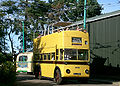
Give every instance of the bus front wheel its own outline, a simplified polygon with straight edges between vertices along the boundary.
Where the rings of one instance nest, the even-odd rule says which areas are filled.
[[[62,79],[60,70],[57,69],[55,72],[54,80],[56,84],[57,82],[58,85],[62,83]]]
[[[36,70],[35,73],[35,78],[41,80],[42,78],[41,73],[41,69],[40,68]]]
[[[41,72],[41,68],[38,74],[39,76],[38,77],[40,81],[42,79]]]

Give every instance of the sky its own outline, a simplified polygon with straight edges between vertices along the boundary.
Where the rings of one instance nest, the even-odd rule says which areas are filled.
[[[115,11],[120,10],[120,0],[97,0],[100,5],[102,5],[103,8],[102,13],[107,13]]]
[[[97,0],[99,4],[103,7],[102,14],[111,12],[115,11],[120,10],[120,0]],[[14,41],[15,45],[13,46],[18,47],[16,46],[20,45],[19,40],[17,38],[18,36],[17,35],[13,35],[13,39],[16,39]],[[42,0],[45,1],[49,1],[47,0]],[[10,47],[10,43],[8,43],[9,45]],[[0,0],[1,1],[3,0]],[[11,50],[11,49],[10,48],[10,50]],[[17,50],[17,52],[18,52],[18,51]]]

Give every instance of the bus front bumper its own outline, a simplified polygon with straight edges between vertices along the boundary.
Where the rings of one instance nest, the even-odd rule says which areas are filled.
[[[89,78],[90,76],[90,70],[89,65],[66,65],[63,70],[64,73],[62,73],[62,77],[81,77],[86,78],[84,77]]]

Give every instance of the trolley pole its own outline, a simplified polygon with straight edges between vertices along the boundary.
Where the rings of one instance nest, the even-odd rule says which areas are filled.
[[[83,27],[84,31],[86,28],[86,2],[88,1],[84,0],[84,27],[83,25],[84,29]]]
[[[24,21],[22,21],[22,25],[23,35],[23,54],[24,52]]]
[[[76,0],[78,4],[79,1],[80,0]]]

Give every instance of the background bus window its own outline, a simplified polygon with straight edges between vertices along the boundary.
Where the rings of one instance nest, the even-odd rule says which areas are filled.
[[[48,60],[50,60],[50,52],[48,55]]]
[[[23,57],[21,56],[19,56],[19,61],[23,61]]]
[[[63,60],[63,49],[60,49],[60,60]]]
[[[27,56],[23,56],[23,61],[27,61]]]
[[[64,60],[77,60],[77,50],[75,49],[65,49],[64,52]]]
[[[88,60],[88,50],[78,50],[78,60]]]
[[[55,60],[55,53],[52,53],[52,57],[51,60]]]

